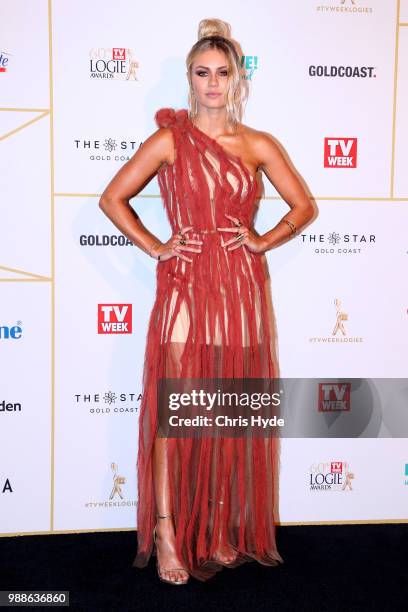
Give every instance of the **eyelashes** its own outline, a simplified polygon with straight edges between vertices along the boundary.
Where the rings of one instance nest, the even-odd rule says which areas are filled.
[[[198,76],[200,76],[207,75],[207,71],[197,71],[195,74]],[[219,74],[222,76],[228,76],[228,72],[226,71],[221,71]]]

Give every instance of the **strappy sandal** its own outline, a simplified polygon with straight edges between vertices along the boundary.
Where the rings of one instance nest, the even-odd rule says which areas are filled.
[[[228,546],[233,550],[236,552],[234,558],[229,561],[222,560],[222,559],[217,552],[214,553],[210,560],[222,565],[226,567],[232,566],[235,562],[237,558],[239,550],[232,545],[230,543]],[[215,502],[222,505],[225,503],[223,501],[215,500],[209,497],[209,501],[214,503]]]
[[[186,567],[161,568],[158,562],[157,555],[156,557],[156,564],[158,575],[160,580],[166,583],[174,585],[184,585],[189,581],[189,577],[185,580],[173,580],[167,579],[162,576],[162,571],[166,572],[177,571],[183,571],[189,573]],[[162,519],[172,517],[172,514],[166,515],[161,515],[157,514],[155,518]],[[156,537],[157,539],[156,527],[155,525],[153,532],[153,540],[157,549]]]

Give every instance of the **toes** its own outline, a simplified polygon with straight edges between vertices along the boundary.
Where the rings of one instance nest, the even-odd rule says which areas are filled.
[[[167,572],[165,577],[166,579],[172,581],[173,583],[176,579],[174,572],[169,571]]]
[[[185,582],[187,578],[187,572],[182,571],[178,573],[178,576],[177,580],[180,581]]]
[[[187,582],[188,572],[184,572],[173,570],[162,570],[160,573],[160,577],[164,579],[165,580],[173,582]]]
[[[183,572],[178,572],[178,576],[177,580],[180,581],[184,581],[185,579],[185,573]]]
[[[219,562],[224,563],[231,563],[236,560],[236,555],[232,553],[226,554],[220,553],[222,552],[216,552],[215,557]]]

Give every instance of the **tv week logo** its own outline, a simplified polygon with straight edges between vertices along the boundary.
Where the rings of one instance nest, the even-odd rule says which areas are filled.
[[[123,334],[132,333],[132,304],[98,304],[98,334]]]
[[[350,403],[351,383],[336,383],[319,383],[318,400],[318,412],[335,412],[350,411]]]
[[[330,469],[330,473],[335,474],[342,474],[343,470],[343,462],[337,461],[332,461],[331,464]]]
[[[125,61],[126,59],[126,49],[124,48],[113,48],[112,51],[112,59],[116,61]]]
[[[324,168],[357,168],[357,138],[341,138],[327,137],[324,142]]]

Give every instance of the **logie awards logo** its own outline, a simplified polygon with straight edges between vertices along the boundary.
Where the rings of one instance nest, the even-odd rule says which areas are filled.
[[[90,78],[94,79],[117,80],[137,81],[137,71],[139,67],[139,62],[135,59],[133,50],[129,48],[92,48],[89,53],[90,59]]]
[[[315,491],[334,492],[353,491],[353,481],[356,475],[351,470],[349,464],[345,461],[334,460],[329,462],[324,461],[318,462],[310,466],[309,475],[309,491]]]

